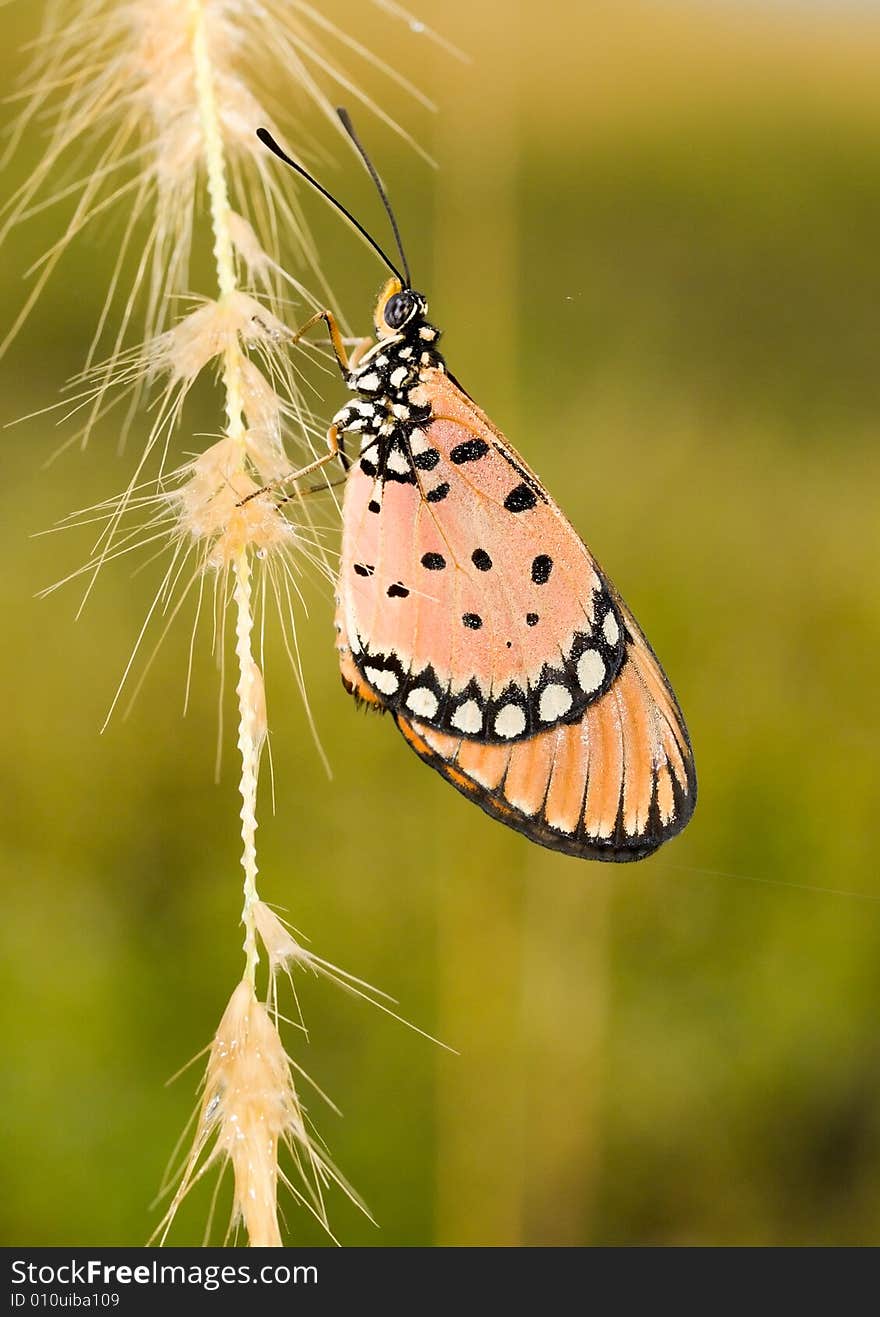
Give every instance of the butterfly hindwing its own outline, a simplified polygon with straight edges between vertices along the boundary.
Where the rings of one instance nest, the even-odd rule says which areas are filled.
[[[414,401],[430,403],[431,419],[410,437],[410,461],[394,450],[382,478],[370,444],[349,474],[346,491],[339,616],[343,637],[363,680],[387,709],[449,735],[503,744],[534,736],[560,723],[573,723],[612,686],[624,658],[625,628],[617,599],[586,548],[537,480],[479,410],[444,372],[429,370]]]
[[[678,706],[658,662],[632,618],[622,609],[629,636],[625,661],[613,686],[598,700],[588,706],[579,724],[559,726],[512,745],[481,745],[443,734],[417,721],[398,716],[398,727],[416,753],[489,814],[541,844],[574,856],[619,862],[643,858],[686,825],[696,804],[696,785],[691,748]]]

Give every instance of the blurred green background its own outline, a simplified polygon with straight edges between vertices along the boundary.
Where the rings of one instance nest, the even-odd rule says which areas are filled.
[[[301,635],[308,686],[335,777],[328,785],[276,635],[266,665],[278,813],[272,818],[266,774],[260,842],[263,896],[286,909],[316,951],[399,997],[405,1015],[461,1051],[454,1057],[323,983],[301,985],[311,1042],[286,1033],[292,1052],[345,1113],[309,1107],[338,1164],[371,1206],[378,1231],[337,1195],[330,1212],[341,1241],[360,1244],[862,1244],[880,1241],[880,881],[877,867],[880,409],[880,14],[876,5],[654,1],[444,4],[436,22],[472,59],[463,65],[372,6],[335,0],[325,10],[417,82],[440,106],[433,118],[371,72],[362,80],[439,160],[435,173],[375,121],[361,120],[395,199],[417,280],[429,293],[451,367],[542,475],[623,592],[661,656],[688,716],[700,775],[701,804],[687,833],[640,866],[604,867],[549,854],[490,821],[415,760],[390,723],[358,715],[338,684],[329,588],[313,579]],[[229,700],[222,781],[213,783],[218,681],[203,631],[188,717],[181,719],[189,625],[183,618],[165,643],[130,716],[97,733],[162,569],[108,568],[79,622],[76,587],[38,603],[35,592],[80,565],[88,534],[29,538],[70,511],[116,493],[128,480],[137,444],[120,457],[112,424],[47,468],[60,435],[50,417],[5,430],[2,498],[3,756],[3,1160],[0,1232],[5,1244],[140,1244],[158,1219],[148,1206],[190,1108],[197,1071],[162,1086],[210,1037],[240,971],[236,773]],[[114,261],[120,218],[93,227],[71,251],[2,368],[2,420],[51,404],[84,357]],[[324,266],[354,327],[366,330],[381,271],[341,226],[321,217]],[[20,306],[22,269],[57,236],[59,216],[48,211],[12,238],[0,267],[5,321]],[[40,6],[3,9],[2,81],[10,85]],[[376,231],[382,225],[367,183],[348,162],[329,178]],[[205,1184],[182,1211],[172,1242],[199,1241],[211,1191]],[[180,442],[217,427],[217,403],[199,396]],[[27,174],[43,148],[36,128],[6,175],[7,190]],[[321,1243],[318,1228],[289,1205],[290,1241]]]

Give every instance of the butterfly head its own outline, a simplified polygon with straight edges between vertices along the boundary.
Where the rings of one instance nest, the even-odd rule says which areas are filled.
[[[404,287],[398,278],[392,277],[385,284],[378,299],[374,313],[374,319],[377,335],[380,339],[396,336],[410,330],[418,323],[423,321],[428,308],[426,300],[423,295],[408,287]]]

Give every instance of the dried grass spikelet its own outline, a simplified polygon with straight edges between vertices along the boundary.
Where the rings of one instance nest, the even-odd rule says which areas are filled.
[[[68,407],[70,415],[87,407],[100,408],[107,394],[116,401],[139,393],[144,384],[164,383],[144,453],[145,458],[158,443],[166,448],[169,435],[180,422],[186,397],[198,377],[211,364],[220,372],[234,354],[242,409],[256,441],[252,455],[265,482],[283,477],[292,469],[282,447],[283,420],[294,420],[305,452],[314,452],[310,440],[319,437],[321,429],[302,406],[291,351],[293,334],[268,305],[239,289],[217,298],[202,298],[172,326],[144,343],[88,368],[75,378]]]
[[[412,1030],[450,1052],[455,1050],[410,1022],[391,1008],[390,1002],[396,1004],[393,997],[317,955],[304,946],[294,934],[293,930],[263,901],[257,901],[253,908],[254,923],[268,958],[270,975],[270,998],[276,1018],[278,1014],[278,978],[283,973],[288,979],[296,1002],[301,1027],[305,1030],[292,972],[295,967],[306,970],[317,976],[322,976],[353,995],[361,998]]]
[[[32,269],[37,280],[0,350],[16,335],[69,243],[90,223],[116,205],[125,205],[127,218],[119,248],[117,275],[128,255],[136,257],[133,287],[121,299],[121,320],[110,355],[118,353],[139,293],[145,295],[146,338],[153,338],[166,324],[170,299],[188,291],[190,258],[204,146],[192,49],[194,28],[198,25],[213,78],[219,130],[226,153],[240,177],[238,210],[246,208],[258,231],[284,230],[298,240],[305,263],[316,272],[316,255],[295,200],[254,145],[254,128],[262,123],[281,131],[263,100],[264,87],[279,78],[293,95],[287,110],[296,122],[305,100],[313,103],[338,132],[332,105],[340,94],[368,108],[419,151],[417,144],[360,87],[357,74],[342,67],[343,56],[372,67],[432,109],[423,93],[313,6],[301,0],[59,0],[47,6],[44,27],[16,97],[23,105],[6,153],[8,159],[34,123],[48,123],[48,141],[39,163],[0,211],[0,238],[38,211],[66,201],[69,215],[60,238]],[[93,351],[111,324],[110,305],[120,289],[115,275],[92,344]],[[277,271],[267,265],[267,292],[279,294]],[[409,22],[404,10],[378,5]],[[411,29],[432,36],[420,25]]]
[[[264,484],[275,483],[290,473],[291,465],[282,443],[282,422],[284,406],[279,395],[259,369],[246,356],[241,365],[241,385],[243,397],[243,408],[247,424],[244,440],[248,456]]]
[[[324,432],[299,406],[289,351],[290,332],[268,307],[240,289],[217,299],[203,299],[152,342],[88,373],[91,386],[86,402],[107,387],[106,370],[113,370],[118,393],[147,378],[165,380],[143,455],[127,488],[116,498],[74,514],[61,525],[104,523],[89,559],[64,581],[82,575],[87,581],[86,598],[105,563],[148,547],[152,555],[163,538],[173,551],[150,612],[176,613],[174,589],[191,590],[205,571],[230,568],[245,550],[252,551],[255,569],[266,572],[298,683],[302,688],[293,603],[301,598],[299,579],[306,568],[315,568],[329,583],[335,572],[324,539],[332,530],[332,508],[301,496],[300,486],[290,487],[291,498],[281,500],[269,493],[251,499],[263,486],[279,485],[295,468],[285,449],[284,437],[293,433],[301,465],[314,459]],[[150,453],[158,449],[164,462],[172,431],[180,424],[187,395],[196,379],[209,368],[222,373],[230,358],[234,359],[241,419],[236,437],[226,435],[173,472],[161,473],[155,493],[141,480]],[[226,592],[215,587],[215,599],[224,601]]]
[[[229,566],[247,549],[253,549],[263,559],[273,551],[295,548],[297,533],[293,523],[282,514],[271,493],[253,497],[261,487],[241,467],[241,447],[237,441],[222,439],[193,461],[191,477],[174,496],[179,502],[180,527],[196,539],[206,543],[205,564],[213,568]]]
[[[330,1234],[324,1203],[324,1190],[334,1181],[353,1201],[363,1206],[326,1156],[311,1130],[294,1079],[294,1069],[274,1022],[248,982],[242,980],[234,990],[210,1047],[192,1145],[181,1171],[178,1186],[157,1233],[163,1243],[180,1204],[193,1186],[214,1168],[231,1166],[233,1177],[233,1207],[230,1229],[243,1224],[250,1246],[282,1246],[278,1212],[278,1188],[280,1180],[301,1204],[307,1207]],[[290,1154],[295,1178],[291,1178],[278,1164],[282,1147]]]
[[[149,634],[154,636],[153,646],[130,695],[130,707],[165,637],[187,601],[195,598],[187,691],[195,641],[204,605],[213,598],[213,634],[219,660],[231,605],[230,578],[245,551],[250,559],[254,585],[254,626],[262,652],[265,621],[271,612],[278,626],[322,761],[328,766],[314,726],[299,650],[297,611],[306,607],[301,582],[306,573],[315,573],[331,584],[335,576],[333,557],[325,541],[335,526],[314,523],[312,501],[294,494],[284,501],[264,486],[287,474],[291,467],[281,442],[280,421],[285,406],[258,368],[242,358],[247,427],[239,441],[225,436],[161,480],[158,492],[147,481],[142,493],[132,484],[122,495],[73,513],[62,525],[102,525],[89,559],[42,593],[48,595],[75,578],[87,581],[83,605],[100,571],[110,562],[135,555],[167,559],[144,624],[136,640],[106,718],[111,718]],[[252,687],[252,701],[259,700],[265,737],[265,694],[261,677]]]
[[[193,381],[209,362],[221,356],[231,348],[261,347],[264,351],[291,340],[293,334],[272,311],[244,291],[237,290],[219,299],[206,299],[147,347],[146,364],[167,372],[175,383]],[[276,353],[279,365],[283,360],[282,354]]]

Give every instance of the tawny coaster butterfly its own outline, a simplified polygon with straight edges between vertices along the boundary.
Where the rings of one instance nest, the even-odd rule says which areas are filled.
[[[350,213],[260,130],[260,139],[332,202],[392,269],[374,312],[375,336],[349,358],[331,312],[319,313],[299,333],[324,319],[345,381],[356,398],[337,411],[328,435],[330,453],[297,476],[338,455],[347,469],[337,607],[338,648],[344,685],[356,699],[390,714],[416,753],[489,814],[544,846],[583,858],[620,861],[642,859],[685,826],[695,808],[696,784],[692,752],[682,715],[661,667],[628,609],[540,481],[450,373],[437,347],[441,332],[427,320],[427,300],[413,288],[399,233],[385,191],[344,110],[339,116],[367,166],[390,217],[403,268],[402,273]],[[349,467],[344,439],[358,435],[360,456]]]

